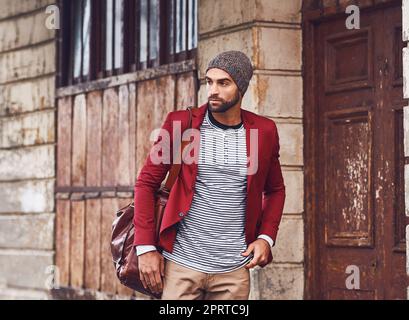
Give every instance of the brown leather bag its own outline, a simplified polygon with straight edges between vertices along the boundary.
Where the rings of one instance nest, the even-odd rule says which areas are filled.
[[[114,265],[118,279],[124,285],[136,291],[159,299],[161,295],[155,294],[150,290],[144,288],[139,276],[138,258],[133,244],[135,231],[133,222],[134,212],[134,201],[116,212],[116,218],[112,224],[111,247],[111,251]],[[155,195],[155,221],[156,239],[158,239],[160,227],[164,211],[169,195],[171,189],[181,169],[181,164],[173,164],[170,169],[165,185],[163,183]],[[189,122],[187,128],[191,128],[192,118],[192,107],[188,107],[189,115]],[[183,156],[183,151],[189,142],[183,140],[181,148]]]

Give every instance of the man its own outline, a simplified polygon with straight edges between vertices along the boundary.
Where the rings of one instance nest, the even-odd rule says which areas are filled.
[[[179,176],[171,190],[161,225],[159,241],[155,240],[154,205],[154,195],[170,168],[170,164],[153,162],[149,155],[135,183],[135,238],[134,243],[139,260],[140,275],[145,287],[162,294],[162,299],[235,299],[248,299],[250,290],[249,269],[258,265],[263,267],[272,261],[271,248],[274,244],[282,214],[285,197],[285,189],[279,159],[279,138],[274,121],[242,109],[241,104],[253,73],[251,62],[244,53],[237,51],[227,51],[216,56],[209,64],[206,74],[208,102],[200,107],[193,109],[192,128],[198,130],[200,135],[197,161],[193,163],[183,163]],[[187,123],[187,111],[176,111],[168,114],[162,129],[168,131],[170,138],[176,122]],[[174,146],[171,140],[170,149]]]

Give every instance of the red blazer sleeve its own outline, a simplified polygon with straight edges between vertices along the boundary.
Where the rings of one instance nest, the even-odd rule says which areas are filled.
[[[259,234],[265,234],[271,237],[275,243],[283,211],[285,199],[285,188],[279,158],[279,151],[280,149],[278,132],[275,123],[274,124],[272,141],[274,141],[273,150],[270,162],[270,166],[268,171],[268,175],[265,183],[263,195],[262,214],[262,218],[259,231]]]
[[[152,162],[151,155],[152,148],[162,140],[160,136],[158,136],[153,145],[138,176],[134,186],[134,216],[133,220],[135,229],[134,241],[134,245],[156,245],[154,212],[155,202],[155,195],[171,166],[171,163],[167,164],[162,163],[156,164]],[[166,144],[161,148],[162,152],[169,152],[171,161],[172,163],[172,112],[170,112],[161,128],[169,133],[170,139],[169,138],[170,144]]]

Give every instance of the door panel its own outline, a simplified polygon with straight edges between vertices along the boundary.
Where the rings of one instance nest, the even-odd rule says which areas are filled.
[[[357,108],[326,113],[324,137],[326,178],[325,193],[329,196],[324,199],[326,216],[325,231],[325,245],[356,247],[373,247],[373,210],[371,200],[371,191],[370,176],[372,167],[370,162],[372,158],[371,154],[372,140],[371,114],[366,110]]]

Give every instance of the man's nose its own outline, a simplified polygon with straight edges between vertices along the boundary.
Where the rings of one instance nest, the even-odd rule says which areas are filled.
[[[217,96],[219,95],[219,91],[217,85],[213,84],[214,85],[209,86],[209,96]]]

